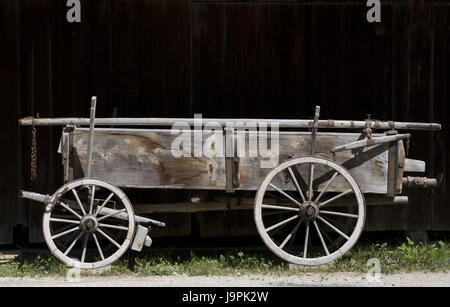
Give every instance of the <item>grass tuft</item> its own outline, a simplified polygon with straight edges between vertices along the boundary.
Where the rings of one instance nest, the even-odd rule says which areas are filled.
[[[367,273],[371,267],[368,261],[373,258],[378,259],[380,265],[381,273],[388,274],[403,272],[420,271],[431,272],[448,271],[450,267],[450,244],[442,241],[432,244],[416,244],[408,238],[405,242],[397,244],[378,243],[374,244],[359,244],[341,258],[329,265],[310,268],[302,268],[298,270],[293,270],[276,256],[269,252],[244,252],[239,250],[226,252],[191,252],[187,253],[166,251],[162,253],[149,251],[142,253],[130,252],[113,264],[110,270],[93,274],[99,276],[124,275],[149,276],[190,275],[188,276],[231,275],[235,276],[253,274],[292,275],[313,272],[331,273],[336,272],[352,272]],[[8,262],[0,263],[0,277],[20,277],[65,276],[67,272],[67,267],[51,255],[46,257],[30,254],[22,254],[21,256]],[[94,273],[85,273],[89,276]]]

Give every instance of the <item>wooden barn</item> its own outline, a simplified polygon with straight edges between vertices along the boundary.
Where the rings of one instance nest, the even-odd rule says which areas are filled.
[[[372,118],[387,120],[442,123],[442,132],[414,131],[409,145],[409,157],[427,161],[426,176],[441,180],[439,187],[408,192],[409,205],[369,206],[365,230],[450,230],[450,183],[448,179],[450,168],[450,112],[448,90],[450,83],[450,2],[442,0],[381,0],[381,22],[369,23],[366,18],[367,11],[366,0],[123,0],[81,0],[81,22],[67,22],[67,1],[57,0],[1,0],[0,5],[1,64],[0,75],[1,102],[0,123],[0,244],[12,244],[18,229],[27,229],[29,243],[42,242],[41,226],[42,206],[18,198],[18,190],[26,189],[46,194],[54,192],[63,182],[63,167],[57,151],[61,134],[60,128],[40,127],[37,131],[37,180],[31,180],[31,128],[18,126],[18,119],[30,115],[45,117],[89,116],[90,96],[98,96],[97,117],[192,117],[196,113],[213,118],[279,118],[310,119],[315,105],[320,105],[322,119],[365,119],[369,113]],[[174,226],[155,235],[186,236],[196,232],[203,237],[252,235],[256,233],[251,210],[234,211],[220,210],[211,212],[157,213]],[[181,191],[167,195],[160,192],[136,192],[135,199],[141,202],[156,198],[161,202],[193,198],[193,191]]]

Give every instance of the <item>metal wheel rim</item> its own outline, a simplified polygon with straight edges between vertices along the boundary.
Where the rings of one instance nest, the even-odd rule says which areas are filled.
[[[256,226],[259,234],[266,246],[279,257],[290,263],[308,266],[315,266],[329,263],[341,257],[354,246],[363,230],[365,221],[365,203],[364,196],[358,184],[352,175],[342,166],[331,160],[319,157],[310,156],[306,157],[294,158],[280,164],[268,173],[258,189],[255,199],[254,216]],[[358,203],[358,217],[355,228],[346,243],[340,248],[328,255],[315,258],[305,258],[287,253],[276,244],[269,235],[262,220],[262,202],[269,183],[280,172],[291,166],[304,163],[309,163],[322,164],[330,167],[341,174],[351,186],[353,190]]]
[[[43,217],[43,233],[46,243],[53,255],[66,264],[67,266],[82,269],[94,269],[106,266],[112,263],[123,255],[129,247],[135,234],[135,218],[132,206],[126,195],[117,187],[105,181],[91,178],[85,178],[72,181],[67,183],[58,189],[51,197],[49,203],[46,207]],[[50,220],[52,211],[60,194],[67,192],[75,188],[87,185],[94,185],[108,190],[115,194],[122,202],[126,210],[128,217],[128,230],[125,238],[123,242],[117,250],[117,251],[103,260],[95,262],[84,262],[78,261],[67,256],[57,247],[52,237],[50,227]]]

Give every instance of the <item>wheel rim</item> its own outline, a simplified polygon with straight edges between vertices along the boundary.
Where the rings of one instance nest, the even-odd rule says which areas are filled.
[[[364,197],[355,179],[345,168],[331,160],[317,157],[302,157],[289,160],[276,167],[266,176],[256,194],[254,212],[255,221],[257,229],[266,246],[279,257],[288,262],[301,265],[319,265],[331,262],[345,254],[357,241],[364,227],[365,215],[365,202]],[[354,208],[348,203],[356,205],[356,213],[335,209],[340,200],[343,208]],[[330,249],[329,242],[336,245],[334,249]],[[348,228],[348,220],[352,221],[352,227]],[[342,238],[344,242],[340,244],[338,238]],[[311,243],[317,243],[318,247],[313,247]]]
[[[122,256],[131,244],[135,229],[135,221],[132,205],[124,193],[118,188],[111,184],[101,180],[93,179],[78,179],[66,184],[55,192],[46,208],[43,218],[43,231],[45,240],[53,255],[70,267],[89,269],[99,268],[110,264]]]

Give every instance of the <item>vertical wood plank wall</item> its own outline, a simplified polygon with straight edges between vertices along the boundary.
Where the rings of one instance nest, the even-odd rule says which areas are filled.
[[[98,96],[98,117],[111,116],[115,107],[119,116],[157,116],[178,117],[202,113],[204,117],[310,118],[315,104],[322,106],[322,118],[345,119],[364,119],[368,112],[374,118],[410,121],[442,122],[444,130],[440,133],[414,132],[410,147],[410,157],[427,161],[427,176],[445,178],[438,189],[410,192],[410,204],[402,207],[380,207],[368,209],[367,229],[411,229],[450,230],[449,181],[447,175],[450,169],[449,140],[450,120],[448,103],[450,39],[450,4],[445,1],[408,0],[402,1],[382,1],[382,24],[369,24],[366,20],[366,1],[307,1],[293,1],[137,0],[82,0],[82,23],[66,22],[66,0],[2,0],[0,4],[1,65],[0,160],[0,244],[11,243],[14,224],[30,225],[30,242],[40,241],[40,223],[42,208],[17,199],[17,189],[23,188],[45,193],[52,193],[62,180],[60,158],[56,153],[60,130],[51,128],[38,128],[38,182],[30,182],[30,151],[31,129],[18,127],[17,118],[38,113],[42,116],[88,116],[89,99],[93,95]]]

